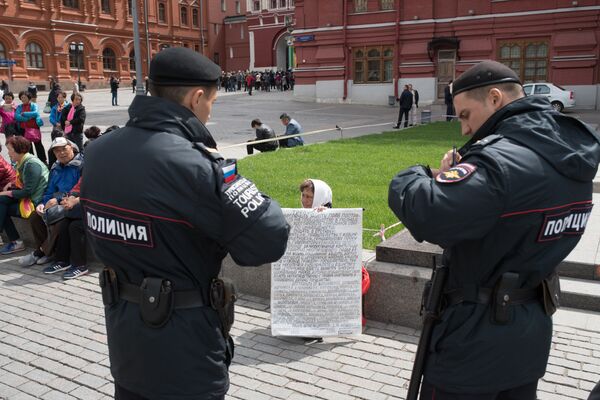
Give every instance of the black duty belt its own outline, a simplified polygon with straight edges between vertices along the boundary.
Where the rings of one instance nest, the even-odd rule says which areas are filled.
[[[173,291],[173,309],[179,309],[201,307],[209,304],[205,302],[200,291],[196,290],[189,290],[185,291]],[[142,295],[140,287],[132,284],[118,282],[119,292],[119,298],[133,303],[140,304],[140,299]]]
[[[469,291],[462,288],[445,292],[444,297],[446,302],[446,306],[450,306],[466,302],[486,305],[491,303],[494,296],[494,290],[491,288],[477,288]],[[542,293],[540,288],[536,288],[532,289],[511,289],[503,292],[503,301],[508,305],[516,305],[534,302],[542,299]]]

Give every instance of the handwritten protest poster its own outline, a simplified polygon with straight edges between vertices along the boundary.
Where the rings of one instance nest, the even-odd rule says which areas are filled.
[[[272,264],[271,311],[271,327],[273,336],[288,336],[318,337],[361,334],[361,264],[362,242],[362,209],[327,209],[321,212],[311,209],[284,209],[284,214],[291,228],[286,254],[277,262]]]

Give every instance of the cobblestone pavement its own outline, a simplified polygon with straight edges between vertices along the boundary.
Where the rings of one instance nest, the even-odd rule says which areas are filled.
[[[102,305],[97,280],[97,268],[92,274],[73,281],[64,282],[59,276],[42,274],[40,266],[25,268],[16,265],[17,256],[0,258],[0,398],[14,400],[28,399],[59,400],[80,399],[91,400],[112,398],[113,386],[110,374]],[[270,335],[270,314],[267,300],[242,295],[237,306],[236,320],[232,333],[237,344],[234,362],[231,367],[231,386],[227,399],[329,399],[404,399],[419,332],[409,328],[369,321],[364,334],[356,337],[326,338],[324,343],[307,345],[294,338],[275,338]],[[600,314],[561,310],[556,314],[554,340],[547,373],[540,385],[538,396],[541,400],[562,399],[584,399],[600,377]]]

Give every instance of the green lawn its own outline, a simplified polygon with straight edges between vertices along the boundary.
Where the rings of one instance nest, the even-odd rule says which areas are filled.
[[[459,123],[439,122],[401,131],[389,132],[313,145],[264,153],[239,160],[238,169],[241,174],[253,180],[261,190],[275,199],[284,207],[296,208],[301,206],[298,186],[306,177],[324,180],[331,186],[333,193],[333,207],[338,208],[364,208],[363,229],[378,229],[382,223],[387,227],[398,221],[387,205],[388,186],[391,180],[400,170],[415,164],[427,164],[437,168],[444,153],[455,145],[459,148],[466,140],[460,134]],[[373,249],[381,240],[377,237],[372,237],[373,232],[364,230],[363,235],[363,248]],[[390,237],[403,228],[399,226],[388,231],[385,237]]]

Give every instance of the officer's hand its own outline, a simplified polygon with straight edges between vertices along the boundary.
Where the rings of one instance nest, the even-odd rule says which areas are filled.
[[[43,216],[45,208],[43,204],[39,204],[36,208],[36,212],[39,216]]]
[[[58,201],[54,198],[52,198],[46,203],[45,207],[46,209],[54,206],[58,205]]]
[[[440,172],[444,172],[448,170],[452,167],[452,165],[457,163],[460,162],[461,157],[458,153],[453,150],[449,150],[444,156],[441,162],[440,168]],[[455,159],[453,163],[452,157],[453,159],[453,152],[455,155]]]

